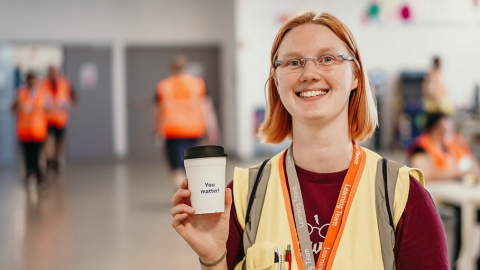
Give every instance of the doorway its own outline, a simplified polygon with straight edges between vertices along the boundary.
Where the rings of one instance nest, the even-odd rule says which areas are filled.
[[[64,69],[65,73],[70,80],[78,98],[78,104],[71,110],[66,139],[67,157],[69,160],[74,159],[113,159],[112,95],[111,78],[111,49],[107,46],[73,46],[69,45],[64,47]]]

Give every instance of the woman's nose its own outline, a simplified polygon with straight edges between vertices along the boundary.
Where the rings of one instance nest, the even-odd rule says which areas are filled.
[[[307,60],[304,65],[302,73],[301,78],[302,81],[317,80],[318,80],[321,78],[320,71],[315,62],[313,61],[309,61]]]

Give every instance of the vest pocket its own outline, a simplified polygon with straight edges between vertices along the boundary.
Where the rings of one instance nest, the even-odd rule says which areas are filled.
[[[247,270],[270,270],[277,269],[274,267],[278,264],[274,262],[275,256],[275,247],[280,244],[274,243],[265,242],[263,243],[257,243],[253,245],[249,248],[247,250],[246,262],[246,266]]]

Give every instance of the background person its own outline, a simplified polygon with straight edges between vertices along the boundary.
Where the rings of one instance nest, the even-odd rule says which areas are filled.
[[[47,91],[37,83],[37,75],[33,72],[29,72],[26,77],[26,85],[22,86],[16,91],[14,101],[11,107],[12,111],[16,114],[16,122],[17,136],[23,151],[26,171],[25,176],[27,180],[31,177],[34,177],[39,187],[44,183],[44,178],[39,166],[39,161],[42,145],[46,139],[47,135],[47,112],[46,110],[49,106],[49,97]]]
[[[415,140],[413,144],[408,149],[407,153],[411,160],[411,166],[422,169],[427,181],[448,180],[456,180],[461,179],[468,174],[473,174],[477,177],[480,177],[480,167],[478,161],[474,158],[468,145],[460,134],[456,131],[454,120],[450,117],[443,113],[432,113],[426,115],[425,132]]]
[[[426,181],[449,181],[460,180],[467,176],[480,178],[480,167],[478,162],[473,155],[467,143],[461,134],[456,131],[454,120],[449,116],[442,113],[431,113],[426,116],[425,132],[415,140],[411,147],[406,151],[413,167],[420,168],[424,173]],[[459,257],[460,251],[462,245],[461,236],[461,208],[455,205],[446,204],[454,210],[454,215],[456,220],[455,239],[455,243],[453,251],[453,257],[455,262]],[[480,210],[477,213],[477,222],[480,222]],[[480,264],[478,261],[477,266],[480,270]]]
[[[445,86],[441,77],[441,61],[439,57],[434,57],[433,61],[433,65],[431,71],[426,75],[422,86],[422,90],[424,106],[424,110],[428,113],[439,112],[452,115],[455,111],[455,108],[453,103],[448,97]]]
[[[52,171],[58,174],[59,168],[59,162],[64,149],[65,133],[68,124],[69,112],[73,104],[76,104],[76,96],[72,88],[69,79],[61,75],[59,70],[52,66],[48,68],[47,75],[42,84],[44,88],[48,91],[52,98],[52,107],[48,114],[48,133],[53,139],[53,146],[46,145],[47,161],[47,171]],[[48,150],[53,147],[53,154],[48,156]]]
[[[197,145],[202,137],[207,133],[209,143],[214,144],[218,141],[218,130],[216,117],[211,100],[206,97],[206,91],[204,79],[183,73],[188,64],[187,57],[180,55],[174,58],[171,63],[171,76],[158,82],[155,97],[155,105],[152,120],[153,134],[162,140],[165,140],[165,147],[168,160],[172,171],[175,185],[179,187],[185,176],[184,164],[182,158],[186,149]]]

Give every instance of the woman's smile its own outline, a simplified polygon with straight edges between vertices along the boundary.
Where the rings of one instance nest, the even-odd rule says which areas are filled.
[[[295,95],[301,99],[305,101],[314,101],[318,100],[322,98],[330,92],[330,90],[328,89],[313,89],[309,90],[305,90],[296,92]]]

